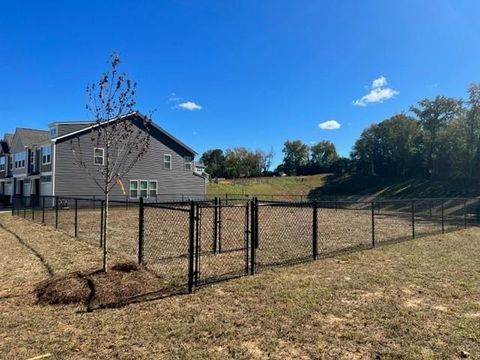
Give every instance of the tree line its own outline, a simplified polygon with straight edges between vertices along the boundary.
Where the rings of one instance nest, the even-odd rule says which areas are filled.
[[[423,99],[410,107],[408,112],[398,114],[366,128],[356,141],[348,158],[339,156],[333,143],[325,140],[309,146],[300,140],[287,140],[283,147],[283,161],[274,171],[270,171],[274,155],[273,150],[267,152],[260,150],[252,151],[242,147],[224,150],[218,149],[209,150],[202,155],[201,160],[206,166],[207,172],[213,177],[223,177],[230,178],[280,174],[295,175],[308,175],[322,173],[355,173],[381,177],[419,177],[440,179],[451,178],[460,178],[470,180],[480,175],[480,84],[472,84],[468,89],[468,100],[436,95],[434,99]]]

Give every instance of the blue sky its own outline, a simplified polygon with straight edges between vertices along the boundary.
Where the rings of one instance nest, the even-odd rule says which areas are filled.
[[[288,139],[300,139],[308,143],[327,139],[333,141],[341,154],[348,155],[353,143],[365,127],[408,108],[419,99],[440,94],[464,98],[468,84],[480,80],[480,2],[476,0],[334,1],[231,0],[205,1],[1,1],[0,24],[0,132],[13,131],[15,127],[45,128],[51,121],[88,119],[85,107],[85,87],[107,69],[109,54],[118,50],[123,60],[122,68],[138,83],[138,107],[143,113],[156,108],[155,121],[201,153],[208,148],[242,146],[276,150],[276,164],[282,159],[282,143]],[[333,119],[341,128],[322,130],[318,124],[330,121],[326,127],[336,127]]]

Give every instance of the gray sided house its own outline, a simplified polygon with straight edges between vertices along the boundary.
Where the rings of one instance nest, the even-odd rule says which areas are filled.
[[[95,126],[88,122],[56,122],[49,125],[49,131],[29,129],[17,129],[15,134],[6,134],[0,144],[0,195],[3,199],[15,196],[69,196],[74,197],[101,196],[102,192],[85,170],[77,165],[75,156],[72,151],[71,141],[79,142],[82,152],[82,157],[91,174],[98,174],[95,167],[102,166],[102,148],[94,149],[91,139],[91,133]],[[147,201],[179,199],[178,195],[195,198],[204,197],[207,174],[198,171],[194,165],[195,151],[157,125],[153,123],[147,128],[150,134],[150,146],[147,152],[121,180],[123,186],[116,184],[111,193],[113,198],[136,200],[143,196]],[[142,129],[142,114],[136,112],[122,117]]]

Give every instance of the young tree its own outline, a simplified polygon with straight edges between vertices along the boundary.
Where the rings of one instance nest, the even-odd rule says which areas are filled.
[[[108,235],[109,213],[109,196],[111,191],[142,157],[148,150],[150,143],[149,126],[151,122],[150,117],[140,116],[135,110],[136,84],[127,78],[125,73],[119,73],[118,68],[120,61],[118,54],[113,54],[111,58],[111,69],[100,77],[97,83],[88,84],[86,92],[88,99],[86,107],[93,117],[90,133],[89,143],[85,143],[85,137],[78,136],[71,140],[71,147],[75,157],[77,165],[81,167],[101,190],[104,196],[103,241],[103,270],[108,271]],[[85,154],[91,155],[91,149],[94,149],[93,160],[96,166],[91,166],[93,159]]]

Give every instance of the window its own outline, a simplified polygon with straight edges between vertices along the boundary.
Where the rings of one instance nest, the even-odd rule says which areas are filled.
[[[130,180],[130,198],[138,198],[138,180]]]
[[[154,198],[157,196],[157,181],[155,180],[150,180],[149,182],[148,189],[149,193],[149,197]]]
[[[104,165],[104,149],[102,148],[94,148],[94,165]]]
[[[15,168],[24,168],[25,166],[25,162],[26,156],[25,152],[22,152],[14,154],[15,164]]]
[[[144,180],[141,180],[140,183],[140,197],[147,198],[148,196],[148,181]]]
[[[171,169],[172,167],[172,158],[171,154],[164,154],[164,168],[167,169]]]
[[[12,170],[13,166],[13,160],[11,156],[9,156],[8,159],[8,166],[9,170]]]
[[[190,171],[192,171],[192,160],[194,160],[190,157],[184,157],[184,160],[185,170]]]
[[[51,129],[50,127],[50,137],[53,138],[57,136],[57,129],[56,127],[52,127]]]
[[[1,157],[0,158],[0,171],[5,171],[5,157],[3,156]]]
[[[51,162],[51,145],[46,145],[41,147],[43,148],[41,149],[42,153],[42,163],[43,165],[50,164]]]

